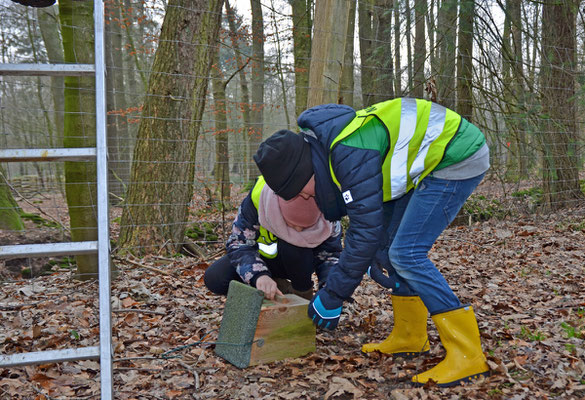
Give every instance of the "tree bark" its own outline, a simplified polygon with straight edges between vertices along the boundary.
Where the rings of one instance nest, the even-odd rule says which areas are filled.
[[[448,108],[455,109],[455,94],[456,40],[457,12],[457,0],[442,0],[438,13],[438,19],[436,41],[438,48],[438,61],[433,68],[433,75],[436,76],[437,90],[437,101]]]
[[[219,63],[220,46],[218,45],[214,62],[211,71],[212,87],[214,104],[213,105],[213,112],[215,124],[215,131],[214,135],[215,141],[215,160],[214,175],[216,184],[215,195],[220,198],[221,206],[224,207],[225,203],[229,201],[231,195],[230,190],[229,165],[228,141],[229,139],[227,121],[226,88],[226,82],[223,80]]]
[[[460,0],[458,46],[457,72],[458,76],[457,83],[457,111],[465,118],[472,122],[473,102],[472,94],[473,84],[473,34],[475,14],[475,0]]]
[[[20,215],[20,209],[12,194],[9,186],[6,181],[6,175],[4,170],[0,164],[0,229],[20,231],[24,230],[24,225]]]
[[[362,99],[363,107],[366,107],[374,103],[373,97],[374,95],[374,67],[371,65],[374,48],[374,34],[377,28],[376,21],[374,17],[373,0],[358,1],[359,40],[361,64],[361,77]]]
[[[375,84],[373,101],[376,103],[384,101],[394,97],[394,70],[392,50],[392,14],[393,0],[378,0],[376,4],[377,10],[377,26],[375,38],[376,46],[374,53],[375,64],[374,77]]]
[[[236,14],[229,3],[229,1],[225,1],[226,13],[229,29],[229,35],[237,65],[241,92],[241,100],[238,104],[238,108],[242,115],[243,121],[243,128],[241,132],[243,140],[244,146],[238,146],[237,153],[238,159],[244,166],[243,171],[247,171],[246,167],[248,152],[247,145],[249,144],[247,139],[251,133],[250,116],[250,99],[248,79],[245,69],[250,60],[249,56],[246,59],[241,55],[244,54],[241,36],[236,25]],[[241,163],[234,163],[234,167],[239,166]]]
[[[256,152],[263,138],[264,100],[264,36],[262,6],[260,0],[251,0],[252,22],[252,75],[251,79],[252,91],[251,128],[249,135],[249,144],[248,163],[249,167],[248,182],[254,181],[258,177],[259,172],[253,160],[253,156]]]
[[[314,37],[311,56],[310,77],[310,86],[308,96],[308,108],[325,103],[338,103],[340,97],[341,79],[345,48],[349,7],[346,1],[328,0],[323,0],[316,3],[314,33]]]
[[[167,254],[173,254],[181,249],[188,218],[188,208],[193,193],[194,161],[202,114],[204,107],[213,47],[216,44],[223,0],[198,1],[171,0],[167,8],[149,82],[149,87],[143,110],[133,159],[131,177],[125,208],[122,217],[119,245],[123,249],[139,254],[163,251]]]
[[[71,235],[73,241],[97,241],[96,196],[96,162],[64,162],[66,186],[66,198],[70,217]],[[68,148],[83,147],[96,147],[95,99],[94,95],[95,85],[93,77],[65,77],[65,85],[64,146]],[[61,23],[65,62],[94,64],[93,0],[60,0],[59,5],[59,14]],[[98,263],[96,255],[76,255],[77,278],[82,280],[93,279],[98,270]]]
[[[340,96],[340,104],[345,104],[354,107],[354,87],[355,83],[354,78],[354,38],[355,28],[356,6],[356,0],[351,0],[350,3],[349,15],[348,19],[346,44],[344,58],[341,81]]]
[[[521,9],[521,3],[516,0],[506,0],[502,50],[503,90],[503,97],[506,113],[506,125],[508,133],[508,157],[506,161],[507,167],[507,176],[515,180],[528,177],[528,164],[531,157],[531,151],[526,141],[526,124],[523,117],[525,111],[523,59],[522,42]]]
[[[414,73],[413,80],[414,78],[413,96],[421,99],[424,95],[424,83],[425,85],[424,67],[426,58],[425,21],[425,16],[427,12],[427,0],[415,0],[415,33],[414,56],[413,63]]]
[[[295,110],[297,118],[307,107],[307,103],[309,87],[309,77],[311,54],[311,31],[312,25],[311,8],[312,0],[289,0],[292,8],[293,30],[293,45],[294,65],[295,87]]]
[[[126,150],[129,142],[129,135],[126,117],[126,105],[124,93],[124,81],[123,73],[124,69],[120,25],[120,5],[115,1],[106,5],[106,17],[108,29],[106,33],[106,62],[107,72],[106,77],[107,81],[108,141],[109,189],[118,201],[124,197],[126,186],[128,182],[130,161]]]
[[[401,33],[400,29],[401,25],[400,20],[400,2],[403,0],[394,0],[393,12],[394,14],[394,38],[395,60],[395,77],[394,81],[395,87],[394,89],[395,95],[399,97],[402,96],[402,79],[401,56]]]
[[[543,3],[542,26],[541,83],[543,129],[540,134],[541,148],[543,156],[543,197],[545,208],[556,209],[573,205],[584,197],[580,189],[578,172],[579,168],[578,139],[576,123],[575,86],[575,78],[573,74],[575,70],[576,32],[576,15],[579,4],[578,0],[548,2]]]

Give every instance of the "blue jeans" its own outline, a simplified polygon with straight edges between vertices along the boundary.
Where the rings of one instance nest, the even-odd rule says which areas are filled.
[[[415,189],[398,199],[384,204],[385,225],[388,241],[383,248],[388,250],[389,262],[382,262],[383,266],[389,271],[390,277],[396,280],[396,286],[393,290],[393,294],[404,296],[418,295],[432,315],[461,307],[462,305],[442,275],[428,257],[428,253],[436,240],[443,231],[453,220],[467,199],[483,178],[484,174],[467,180],[448,180],[427,176]],[[376,258],[380,259],[380,252]]]

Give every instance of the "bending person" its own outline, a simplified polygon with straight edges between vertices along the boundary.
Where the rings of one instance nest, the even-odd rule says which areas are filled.
[[[399,98],[383,102],[357,112],[345,105],[329,104],[311,108],[301,114],[298,121],[304,141],[299,144],[312,154],[312,171],[294,171],[300,177],[315,176],[315,194],[317,203],[326,217],[337,219],[347,213],[350,222],[338,264],[331,270],[325,286],[316,293],[309,306],[308,314],[319,327],[333,329],[337,326],[344,301],[349,299],[370,265],[381,265],[388,270],[393,291],[394,329],[384,342],[363,345],[362,352],[379,351],[390,354],[418,354],[428,351],[427,326],[427,309],[438,329],[441,341],[447,352],[445,359],[433,368],[412,378],[413,382],[421,385],[432,380],[443,386],[453,385],[488,373],[489,369],[482,351],[478,327],[472,307],[461,303],[445,279],[428,257],[429,251],[440,234],[449,225],[489,168],[489,152],[484,135],[479,129],[456,113],[435,103],[413,98]],[[298,135],[290,131],[275,133],[261,144],[254,158],[268,185],[286,201],[298,193],[283,190],[283,183],[293,177],[283,177],[282,163],[290,149],[281,145],[285,136]]]

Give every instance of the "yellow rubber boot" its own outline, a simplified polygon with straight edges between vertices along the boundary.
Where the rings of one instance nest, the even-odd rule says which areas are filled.
[[[470,306],[431,316],[438,330],[441,341],[446,351],[445,359],[431,369],[412,378],[412,382],[419,386],[425,384],[431,379],[441,386],[451,386],[489,375],[489,368],[482,350],[479,331],[473,308]]]
[[[430,347],[428,342],[427,329],[427,318],[428,312],[419,296],[402,296],[392,295],[392,303],[394,315],[394,326],[392,331],[388,337],[382,342],[378,343],[367,343],[362,346],[362,352],[366,353],[377,351],[386,354],[392,354],[398,356],[414,356],[423,353],[427,353]]]

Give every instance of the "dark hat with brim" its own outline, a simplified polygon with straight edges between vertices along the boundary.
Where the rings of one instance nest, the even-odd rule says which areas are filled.
[[[261,143],[256,153],[253,158],[265,180],[269,187],[279,196],[286,200],[294,199],[308,182],[313,174],[313,170],[310,145],[304,139],[301,135],[288,130],[280,130]]]

